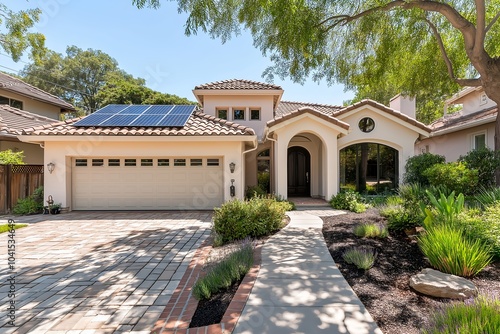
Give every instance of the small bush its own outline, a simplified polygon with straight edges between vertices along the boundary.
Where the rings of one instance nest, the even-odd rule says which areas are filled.
[[[471,301],[459,302],[453,303],[446,306],[441,310],[433,314],[430,324],[427,328],[423,329],[423,334],[455,334],[459,333],[468,334],[473,334],[500,333],[500,300],[493,297],[489,298],[483,295],[481,295]]]
[[[332,208],[340,210],[348,210],[353,212],[360,213],[366,211],[367,205],[363,203],[363,199],[359,193],[352,191],[348,190],[333,196],[329,202]]]
[[[255,197],[247,201],[235,200],[224,203],[220,208],[215,208],[214,213],[214,230],[219,237],[221,242],[226,243],[235,240],[240,240],[249,237],[259,237],[271,234],[283,227],[283,221],[285,217],[285,213],[291,206],[288,201],[279,202],[274,198],[263,198]]]
[[[422,173],[429,168],[436,164],[440,164],[445,163],[445,157],[440,155],[436,155],[431,153],[425,153],[408,158],[405,166],[404,183],[417,183],[425,186],[430,184],[427,176]]]
[[[430,209],[423,204],[421,205],[423,212],[426,216],[424,220],[424,226],[427,227],[437,222],[441,223],[452,224],[454,223],[454,221],[462,211],[464,207],[464,202],[465,200],[463,194],[459,194],[456,198],[453,191],[447,198],[442,192],[437,199],[431,192],[427,191],[426,192],[432,204],[432,209]]]
[[[481,186],[489,188],[495,184],[495,173],[496,169],[500,167],[500,151],[494,151],[488,148],[483,148],[481,149],[473,150],[469,152],[464,156],[460,156],[459,161],[464,162],[469,169],[473,169],[478,171],[478,182]]]
[[[464,277],[472,277],[484,269],[492,261],[491,248],[480,240],[471,240],[465,237],[461,229],[453,226],[443,224],[433,226],[427,229],[425,233],[419,237],[419,245],[422,252],[428,259],[433,267],[442,272]]]
[[[351,248],[346,251],[342,256],[345,261],[349,264],[354,264],[358,269],[362,269],[366,270],[371,268],[374,264],[376,258],[376,254],[373,250],[365,248]]]
[[[265,197],[267,196],[267,192],[262,188],[258,185],[254,186],[248,186],[245,195],[246,199],[250,199],[256,197]]]
[[[354,234],[358,237],[365,238],[385,238],[389,235],[388,234],[387,228],[384,227],[377,224],[369,223],[364,223],[366,224],[362,224],[355,226],[354,230]]]
[[[442,185],[451,191],[455,191],[456,193],[471,194],[477,189],[478,183],[478,171],[476,170],[469,169],[465,163],[457,162],[451,162],[453,163],[437,164],[427,169],[423,173],[428,179],[431,185],[437,186]]]
[[[389,230],[398,232],[418,226],[421,226],[424,218],[424,216],[420,207],[421,203],[428,203],[429,200],[425,192],[426,189],[418,184],[408,184],[400,186],[398,191],[399,197],[390,197],[387,202],[386,206],[381,209],[381,214],[387,218]]]
[[[249,271],[253,264],[253,248],[249,240],[245,240],[242,244],[240,249],[232,253],[226,258],[216,265],[202,278],[197,281],[193,287],[192,291],[194,296],[199,300],[209,299],[213,294],[230,287],[231,285],[239,280]]]

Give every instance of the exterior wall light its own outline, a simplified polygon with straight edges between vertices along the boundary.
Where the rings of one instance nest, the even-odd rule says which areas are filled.
[[[231,171],[229,172],[234,173],[235,169],[235,164],[236,163],[232,162],[229,164],[230,170]]]
[[[52,172],[53,172],[55,168],[55,164],[52,162],[51,162],[47,164],[47,168],[50,174],[52,174]]]

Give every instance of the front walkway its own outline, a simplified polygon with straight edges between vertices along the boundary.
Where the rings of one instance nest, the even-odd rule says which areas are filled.
[[[73,334],[122,333],[149,333],[180,281],[194,252],[210,233],[211,212],[75,212],[57,215],[41,215],[18,219],[32,223],[29,227],[16,230],[15,239],[16,244],[15,275],[7,268],[7,233],[0,234],[1,244],[6,246],[0,254],[0,277],[2,281],[0,292],[1,317],[0,333],[69,333]],[[16,327],[6,327],[7,315],[9,284],[4,284],[10,275],[15,276]]]
[[[336,211],[317,208],[317,210],[299,211],[288,212],[291,222],[287,227],[269,239],[263,247],[261,268],[256,282],[233,333],[244,334],[264,333],[262,334],[319,333],[383,334],[335,265],[327,248],[321,231],[323,223],[319,216],[335,214]]]

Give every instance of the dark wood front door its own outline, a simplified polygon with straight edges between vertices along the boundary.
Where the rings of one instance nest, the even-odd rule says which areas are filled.
[[[308,151],[301,147],[292,147],[288,149],[288,197],[306,197],[310,196],[310,155]]]

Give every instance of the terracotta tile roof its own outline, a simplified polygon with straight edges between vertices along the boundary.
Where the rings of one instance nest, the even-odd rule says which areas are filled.
[[[235,79],[230,79],[228,80],[218,81],[204,84],[196,86],[194,90],[282,90],[282,87],[277,85],[265,83],[258,82],[249,80]]]
[[[27,83],[17,78],[11,76],[0,71],[0,90],[4,90],[10,92],[25,96],[29,98],[50,104],[54,105],[67,110],[75,110],[74,106],[59,98],[42,90]]]
[[[343,107],[339,106],[322,104],[308,103],[299,102],[281,101],[278,106],[275,112],[276,116],[283,116],[288,114],[301,108],[311,108],[328,115],[332,115],[335,112],[343,108]]]
[[[460,112],[455,113],[448,116],[443,117],[430,124],[429,127],[434,131],[438,131],[466,125],[474,126],[478,122],[492,120],[490,121],[494,122],[499,108],[495,107],[488,108],[480,111],[464,115]]]
[[[301,108],[280,116],[276,116],[274,119],[267,122],[267,126],[270,127],[303,114],[308,113],[312,114],[336,125],[347,130],[349,129],[349,124],[343,122],[332,116],[311,108],[307,107]]]
[[[45,135],[54,136],[83,135],[98,135],[121,136],[208,136],[241,135],[256,135],[253,129],[211,116],[198,111],[191,116],[184,127],[80,127],[76,127],[72,125],[81,118],[73,119],[55,124],[35,127],[23,130],[23,134],[36,136]]]
[[[380,103],[370,100],[366,99],[349,106],[342,109],[334,113],[333,116],[337,117],[356,109],[365,105],[369,105],[374,107],[398,118],[427,132],[431,132],[431,128],[420,122],[404,114],[399,111],[392,109]]]
[[[0,105],[0,135],[11,135],[15,136],[21,133],[21,130],[28,127],[38,126],[42,126],[55,123],[57,122],[57,120],[32,113],[5,105]]]

